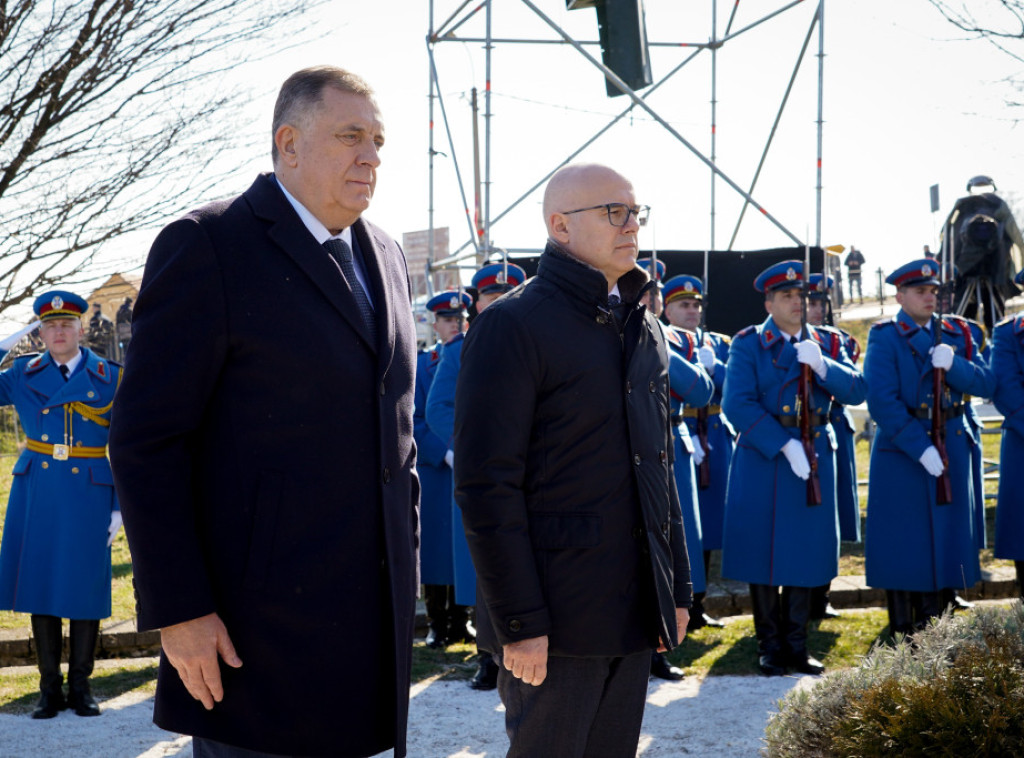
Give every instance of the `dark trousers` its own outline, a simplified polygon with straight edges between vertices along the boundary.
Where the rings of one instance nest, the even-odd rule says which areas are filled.
[[[650,650],[622,657],[597,657],[575,658],[549,656],[546,680],[538,687],[526,684],[517,679],[499,663],[498,690],[506,711],[506,730],[511,744],[506,758],[543,758],[547,756],[562,758],[635,758],[645,704],[650,666]]]
[[[199,737],[193,737],[193,758],[298,758],[294,756],[285,757],[280,755],[251,750]]]
[[[858,274],[851,274],[848,276],[848,280],[850,292],[850,299],[852,302],[854,295],[854,287],[857,291],[857,296],[862,302],[863,298],[861,276],[858,272]]]

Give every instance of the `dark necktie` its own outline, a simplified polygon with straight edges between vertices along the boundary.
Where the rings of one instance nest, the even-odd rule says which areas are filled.
[[[66,364],[59,365],[59,369],[63,378],[65,382],[68,381],[70,370]]]
[[[794,345],[798,344],[798,340],[796,336],[795,335],[790,337],[790,343]]]
[[[377,337],[374,311],[365,291],[357,278],[352,258],[352,251],[350,247],[343,239],[330,239],[325,242],[324,246],[329,254],[338,264],[351,289],[371,338],[371,343],[376,345]]]
[[[614,316],[617,324],[621,325],[623,321],[623,305],[620,297],[615,294],[608,294],[608,305]]]

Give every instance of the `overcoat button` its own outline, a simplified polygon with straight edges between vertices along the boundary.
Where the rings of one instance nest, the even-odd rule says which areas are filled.
[[[382,475],[383,481],[385,484],[389,483],[391,479],[391,475],[390,470],[387,466],[383,470]]]
[[[48,439],[49,439],[47,434],[42,434],[41,437],[41,441],[48,441]]]
[[[74,474],[78,474],[79,473],[79,469],[77,467],[73,467],[70,471]]]
[[[508,626],[510,631],[515,632],[519,632],[522,627],[521,621],[514,619],[509,622]]]
[[[46,469],[50,466],[49,465],[48,461],[43,461],[41,465],[43,467],[42,468]]]
[[[640,455],[635,453],[634,458],[634,462],[636,465],[640,465],[642,460]]]
[[[656,392],[656,388],[655,384],[652,380],[649,384],[649,390],[652,394]]]
[[[627,394],[630,394],[632,389],[631,382],[632,381],[627,380],[626,383],[626,388]]]
[[[49,410],[48,408],[44,408],[42,411],[43,416],[44,415],[48,415],[49,414]]]

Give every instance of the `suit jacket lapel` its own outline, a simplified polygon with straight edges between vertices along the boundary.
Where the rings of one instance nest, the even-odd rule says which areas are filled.
[[[395,263],[390,258],[382,241],[375,238],[366,222],[359,218],[352,226],[353,236],[362,251],[366,277],[372,288],[378,335],[378,343],[376,347],[381,374],[385,373],[390,365],[394,355],[396,334],[395,313],[396,304],[391,301],[391,285]]]
[[[371,348],[376,349],[372,344],[354,297],[340,274],[337,266],[305,226],[279,188],[273,174],[262,174],[244,195],[257,216],[272,223],[268,230],[268,237],[288,255]]]

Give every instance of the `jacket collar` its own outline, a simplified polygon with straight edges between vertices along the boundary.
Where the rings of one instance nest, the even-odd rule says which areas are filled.
[[[601,272],[577,259],[555,242],[549,239],[539,262],[538,276],[551,282],[569,295],[581,307],[587,310],[594,308],[607,308],[608,298],[607,280]],[[635,308],[642,294],[650,281],[648,273],[636,265],[633,270],[619,278],[618,283],[621,299],[628,307]]]

